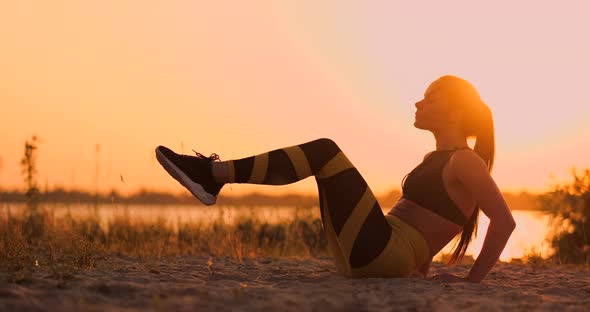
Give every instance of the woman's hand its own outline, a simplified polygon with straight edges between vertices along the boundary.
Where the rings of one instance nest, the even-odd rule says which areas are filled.
[[[445,283],[469,282],[470,282],[467,278],[461,277],[451,274],[447,273],[443,273],[443,274],[434,275],[434,276],[427,278],[427,280],[434,281],[439,281]]]

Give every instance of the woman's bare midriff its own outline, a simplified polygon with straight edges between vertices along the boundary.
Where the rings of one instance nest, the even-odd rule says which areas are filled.
[[[388,213],[397,217],[408,224],[412,226],[423,235],[428,245],[430,252],[430,257],[434,256],[454,238],[462,229],[462,227],[409,200],[401,198]]]

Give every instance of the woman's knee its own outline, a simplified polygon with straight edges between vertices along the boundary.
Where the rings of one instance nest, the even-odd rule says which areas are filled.
[[[314,173],[318,170],[336,155],[340,152],[340,148],[338,146],[333,140],[326,138],[320,138],[300,145],[300,146],[308,160],[311,168]]]
[[[314,145],[316,145],[329,152],[334,151],[341,150],[338,146],[332,139],[328,138],[320,138],[313,141]]]

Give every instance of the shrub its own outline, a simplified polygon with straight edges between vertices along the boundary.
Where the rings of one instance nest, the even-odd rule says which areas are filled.
[[[572,171],[573,180],[571,183],[563,185],[557,185],[554,190],[545,194],[541,198],[541,205],[551,212],[549,241],[555,252],[553,256],[560,263],[590,264],[590,170],[586,169],[580,175],[574,168]]]

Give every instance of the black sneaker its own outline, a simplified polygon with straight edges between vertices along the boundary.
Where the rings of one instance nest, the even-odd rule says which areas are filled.
[[[158,161],[170,175],[185,187],[196,197],[202,202],[207,205],[213,205],[216,201],[217,196],[224,183],[218,184],[213,177],[211,169],[211,162],[219,159],[218,155],[214,153],[208,157],[196,152],[197,156],[180,155],[163,146],[156,147],[156,157]]]

